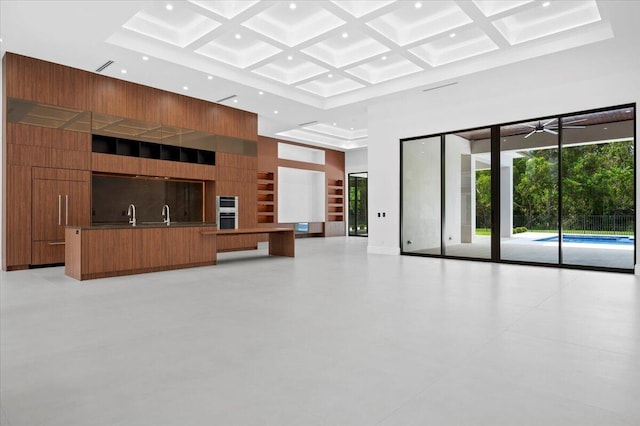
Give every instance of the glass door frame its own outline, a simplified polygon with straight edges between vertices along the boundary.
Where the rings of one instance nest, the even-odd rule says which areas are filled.
[[[368,176],[368,172],[356,172],[348,173],[347,179],[348,183],[348,192],[349,196],[348,203],[349,212],[348,219],[349,217],[348,228],[348,236],[368,237],[368,217],[367,220],[367,230],[366,234],[358,234],[358,203],[356,202],[354,207],[355,211],[354,215],[355,223],[351,224],[351,217],[350,213],[351,207],[351,180],[352,176],[359,180],[365,179],[367,183],[367,199],[364,201],[367,206],[366,210],[368,213]],[[351,233],[350,228],[353,224],[356,233]],[[363,175],[365,173],[367,177],[357,176],[358,175]],[[358,188],[358,185],[355,187]]]

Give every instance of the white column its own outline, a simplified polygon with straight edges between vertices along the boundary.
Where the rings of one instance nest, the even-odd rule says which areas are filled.
[[[513,229],[513,170],[512,163],[513,159],[511,158],[505,161],[501,161],[500,170],[501,185],[500,192],[500,237],[511,237]]]
[[[462,154],[461,157],[461,243],[472,243],[475,229],[475,204],[474,183],[475,177],[473,171],[474,169],[471,155],[467,154]]]

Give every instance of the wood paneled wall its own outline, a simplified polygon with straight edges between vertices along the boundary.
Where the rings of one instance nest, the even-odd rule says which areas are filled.
[[[329,181],[341,180],[345,183],[345,157],[344,152],[328,149],[261,136],[258,136],[258,172],[274,172],[274,179],[277,189],[278,173],[278,167],[287,167],[319,171],[325,171],[326,186]],[[278,144],[280,142],[309,148],[325,150],[325,165],[280,159],[278,157]],[[345,235],[345,222],[327,222],[328,218],[325,217],[326,222],[324,232],[325,236]],[[274,198],[275,202],[275,212],[277,220],[277,202],[278,192],[276,189]],[[285,224],[278,224],[279,227]]]
[[[216,195],[227,195],[238,196],[238,228],[255,228],[257,221],[257,211],[256,207],[257,193],[256,181],[258,157],[243,156],[235,154],[217,153],[218,180],[216,182]],[[226,236],[218,241],[218,251],[224,251],[236,249],[251,249],[257,247],[257,240],[255,235],[240,235],[236,236]]]
[[[206,220],[215,218],[215,193],[222,193],[240,196],[240,227],[255,227],[256,218],[255,193],[256,157],[245,157],[238,155],[217,155],[217,167],[212,166],[91,153],[91,134],[6,122],[6,98],[13,98],[133,119],[212,133],[257,142],[257,115],[252,113],[181,95],[7,52],[2,60],[5,114],[2,118],[4,171],[3,188],[3,269],[23,269],[32,264],[32,214],[32,168],[37,167],[118,173],[137,175],[165,176],[206,181]],[[256,245],[254,241],[243,241],[253,237],[241,237],[242,241],[234,242],[247,247]],[[215,190],[220,180],[220,190]]]
[[[36,59],[10,53],[6,53],[4,60],[7,69],[4,74],[7,89],[4,94],[8,97],[96,112],[218,134],[257,142],[257,115],[253,113],[117,79]]]

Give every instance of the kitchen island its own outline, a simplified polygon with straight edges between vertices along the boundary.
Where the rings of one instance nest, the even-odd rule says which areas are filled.
[[[81,227],[67,227],[65,231],[65,274],[76,279],[82,280],[203,266],[215,265],[217,261],[216,239],[215,232],[217,228],[215,224],[197,223],[172,223],[169,227],[164,224],[135,226],[127,225],[116,225]]]
[[[65,274],[78,280],[82,280],[212,265],[217,264],[217,238],[227,238],[234,235],[253,234],[269,234],[269,255],[295,257],[295,243],[294,230],[290,228],[259,228],[218,230],[215,224],[199,223],[172,223],[169,227],[164,224],[149,224],[134,226],[124,224],[83,227],[68,226],[65,230]]]

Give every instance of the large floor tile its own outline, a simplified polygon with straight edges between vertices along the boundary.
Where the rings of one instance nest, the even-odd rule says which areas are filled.
[[[325,425],[366,426],[378,424],[504,425],[611,425],[638,424],[640,415],[635,403],[640,398],[637,327],[640,308],[638,282],[634,276],[426,258],[367,254],[364,238],[297,239],[295,258],[268,257],[265,244],[257,251],[223,253],[217,266],[78,282],[65,276],[62,267],[0,273],[0,403],[3,426],[100,425]]]

